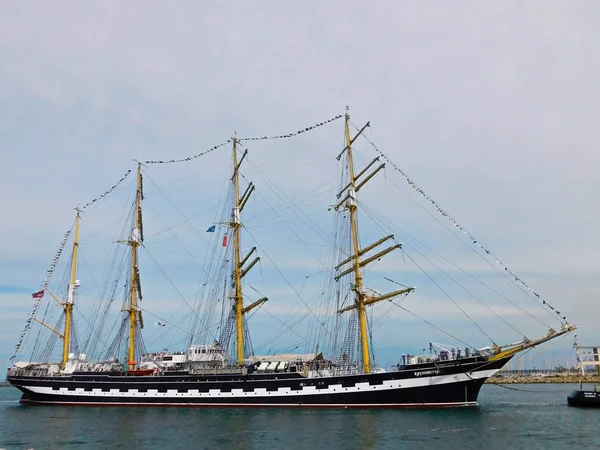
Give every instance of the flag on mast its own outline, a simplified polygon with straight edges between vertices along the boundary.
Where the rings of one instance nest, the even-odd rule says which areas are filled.
[[[210,226],[206,231],[207,232],[215,232],[216,226],[214,225]]]
[[[32,298],[35,299],[39,299],[43,298],[44,294],[44,290],[41,290],[34,293],[32,293]]]

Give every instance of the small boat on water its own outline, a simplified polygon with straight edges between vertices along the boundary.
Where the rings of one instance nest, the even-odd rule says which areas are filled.
[[[600,392],[596,391],[598,386],[594,385],[593,390],[584,390],[581,381],[580,383],[580,389],[572,392],[567,398],[568,405],[575,407],[600,407]],[[578,362],[578,366],[581,370],[582,376],[585,375],[585,368],[591,366],[600,367],[600,347],[591,346],[579,346],[575,345]]]
[[[600,392],[598,392],[594,386],[594,390],[584,390],[582,389],[573,391],[567,398],[568,405],[575,407],[600,407]]]

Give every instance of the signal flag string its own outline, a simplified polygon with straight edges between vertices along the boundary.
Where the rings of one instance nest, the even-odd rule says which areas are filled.
[[[287,134],[282,135],[278,135],[258,137],[248,137],[240,138],[237,140],[242,141],[269,140],[278,139],[284,139],[294,137],[304,133],[320,127],[337,120],[343,117],[342,115],[337,115],[325,121],[317,123],[311,126],[303,128],[295,132]]]
[[[546,302],[544,298],[534,290],[523,280],[511,270],[497,257],[480,243],[467,229],[462,226],[448,213],[430,196],[423,190],[401,169],[386,156],[373,142],[363,135],[369,144],[397,171],[405,178],[410,186],[432,204],[442,216],[449,220],[452,224],[466,235],[470,239],[472,243],[476,245],[494,260],[497,264],[501,266],[505,272],[511,275],[515,281],[520,283],[544,305],[551,309],[557,315],[564,320],[565,323],[568,323],[566,316],[560,314],[562,313]]]
[[[147,164],[164,164],[184,162],[190,161],[199,157],[207,154],[212,152],[217,149],[226,145],[232,141],[229,139],[221,144],[216,145],[205,151],[193,156],[185,158],[180,159],[164,160],[148,160],[143,163]]]
[[[65,246],[68,238],[72,230],[69,230],[64,233],[63,238],[57,251],[56,252],[51,264],[46,272],[45,280],[42,283],[41,290],[33,294],[32,293],[33,303],[33,307],[29,314],[25,325],[19,336],[18,342],[15,346],[14,353],[10,359],[11,363],[16,357],[31,326],[33,319],[37,313],[40,304],[43,297],[44,292],[47,288],[51,277],[58,261]]]
[[[320,122],[308,127],[302,128],[295,132],[284,134],[270,136],[252,137],[248,137],[236,138],[240,141],[254,141],[265,140],[284,139],[291,138],[318,128],[335,121],[343,117],[342,115],[337,115],[329,119],[321,122]],[[143,163],[147,164],[165,164],[187,162],[212,152],[232,142],[231,138],[220,144],[214,146],[196,155],[180,159],[162,160],[148,160]]]
[[[132,171],[133,170],[129,169],[120,180],[109,189],[101,195],[100,196],[95,198],[78,209],[81,211],[92,205],[94,203],[100,200],[108,195],[116,189],[129,175]]]

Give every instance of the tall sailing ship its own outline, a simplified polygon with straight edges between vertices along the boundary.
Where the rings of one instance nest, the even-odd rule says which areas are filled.
[[[516,355],[576,329],[564,318],[557,330],[551,328],[541,337],[504,345],[492,343],[476,347],[429,343],[429,353],[398,355],[398,363],[388,370],[375,366],[372,340],[373,318],[369,311],[384,303],[395,304],[416,290],[408,286],[382,293],[366,285],[367,268],[389,254],[403,249],[393,234],[387,234],[369,245],[361,246],[358,216],[358,192],[384,168],[387,157],[381,153],[360,171],[355,166],[355,143],[368,127],[368,123],[351,136],[350,115],[344,114],[344,148],[337,156],[344,173],[334,202],[329,209],[334,212],[339,229],[332,238],[336,260],[329,269],[330,283],[322,318],[312,311],[318,330],[306,346],[315,349],[305,354],[268,352],[265,356],[256,355],[251,344],[249,326],[250,314],[267,304],[267,296],[249,302],[244,279],[260,260],[256,245],[244,252],[242,242],[242,214],[255,188],[253,183],[246,184],[240,170],[249,150],[241,151],[241,138],[232,138],[231,204],[227,219],[210,227],[214,233],[216,227],[226,229],[220,250],[210,254],[210,259],[219,261],[206,270],[206,278],[217,286],[192,308],[193,319],[184,348],[177,352],[147,350],[143,341],[142,291],[139,249],[144,246],[142,163],[138,164],[134,202],[129,216],[130,222],[128,237],[117,244],[128,249],[127,277],[114,277],[111,299],[119,285],[125,286],[125,298],[113,338],[107,338],[106,311],[98,305],[88,322],[90,327],[84,340],[77,339],[74,326],[78,293],[78,254],[81,211],[76,212],[68,280],[62,293],[54,293],[46,284],[34,296],[37,302],[19,342],[32,333],[33,325],[50,333],[45,343],[36,336],[36,346],[29,361],[16,361],[7,373],[7,381],[22,391],[22,403],[65,405],[243,406],[360,407],[438,407],[475,405],[482,384]],[[56,323],[49,323],[39,306],[42,300],[54,305],[60,313]],[[62,342],[59,361],[51,361],[58,341]],[[219,314],[217,333],[209,318]],[[93,350],[93,343],[105,342],[102,352]],[[298,334],[292,322],[286,329]],[[396,347],[401,341],[403,334],[398,333]],[[163,328],[167,323],[159,321],[156,325]]]

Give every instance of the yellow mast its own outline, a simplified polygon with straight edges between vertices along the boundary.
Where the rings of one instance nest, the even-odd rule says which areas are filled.
[[[138,163],[134,217],[134,225],[131,236],[128,242],[131,249],[131,267],[130,290],[130,302],[129,309],[125,311],[129,312],[129,326],[128,365],[129,369],[134,369],[136,364],[135,358],[136,340],[136,329],[138,321],[139,310],[137,304],[137,296],[140,292],[138,268],[138,247],[143,240],[141,216],[141,202],[143,198],[142,187],[141,163]]]
[[[363,370],[366,374],[370,372],[370,359],[365,307],[364,298],[362,291],[362,277],[359,258],[358,225],[357,227],[357,211],[355,185],[355,178],[350,134],[349,127],[349,115],[346,110],[345,117],[345,136],[350,180],[349,193],[349,200],[347,204],[350,219],[351,235],[353,249],[352,262],[355,278],[354,287],[356,294],[356,307],[358,312],[359,324],[359,331],[361,343],[363,363]]]
[[[62,305],[65,312],[65,320],[63,338],[62,367],[64,369],[68,360],[68,356],[70,351],[71,325],[73,308],[74,304],[75,291],[78,286],[76,278],[77,266],[78,240],[79,229],[80,211],[78,208],[75,223],[75,231],[73,245],[73,254],[71,268],[71,277],[66,301]]]
[[[233,175],[234,193],[234,206],[230,225],[233,230],[234,252],[234,282],[235,296],[236,332],[236,340],[237,360],[238,364],[242,364],[244,359],[243,336],[243,301],[241,277],[240,242],[240,229],[241,225],[240,218],[240,211],[239,180],[237,156],[237,138],[233,137],[233,163],[234,171]]]
[[[237,151],[238,139],[234,136],[232,153],[233,165],[234,205],[230,223],[229,224],[233,231],[234,259],[234,269],[233,273],[234,289],[233,297],[234,303],[233,307],[236,320],[236,353],[238,365],[243,365],[244,356],[243,323],[245,314],[268,300],[266,296],[245,307],[243,303],[242,283],[242,279],[261,258],[256,256],[245,268],[244,266],[252,254],[257,250],[254,246],[245,257],[241,259],[241,244],[240,235],[242,224],[240,218],[240,214],[254,189],[253,183],[250,183],[242,195],[240,195],[239,169],[243,160],[247,154],[247,149],[243,154],[239,161]]]
[[[380,301],[411,292],[414,288],[407,288],[376,296],[368,295],[364,288],[361,268],[394,250],[401,247],[401,243],[392,245],[372,256],[361,261],[360,257],[395,236],[389,235],[360,250],[357,217],[357,198],[356,193],[380,170],[386,166],[382,163],[358,184],[356,183],[379,158],[375,158],[372,162],[359,173],[355,175],[352,150],[352,144],[370,124],[368,123],[360,130],[354,138],[350,138],[349,123],[350,117],[347,110],[345,116],[345,147],[342,153],[347,152],[349,175],[349,182],[337,196],[339,198],[345,193],[344,197],[334,208],[338,209],[344,205],[349,212],[352,246],[352,254],[334,268],[339,269],[346,264],[351,262],[351,268],[343,271],[335,277],[336,281],[350,273],[354,273],[354,285],[351,289],[355,291],[355,300],[354,304],[339,310],[340,314],[353,309],[357,310],[359,322],[359,335],[361,343],[362,353],[363,373],[371,373],[370,358],[370,351],[367,326],[366,307]]]

